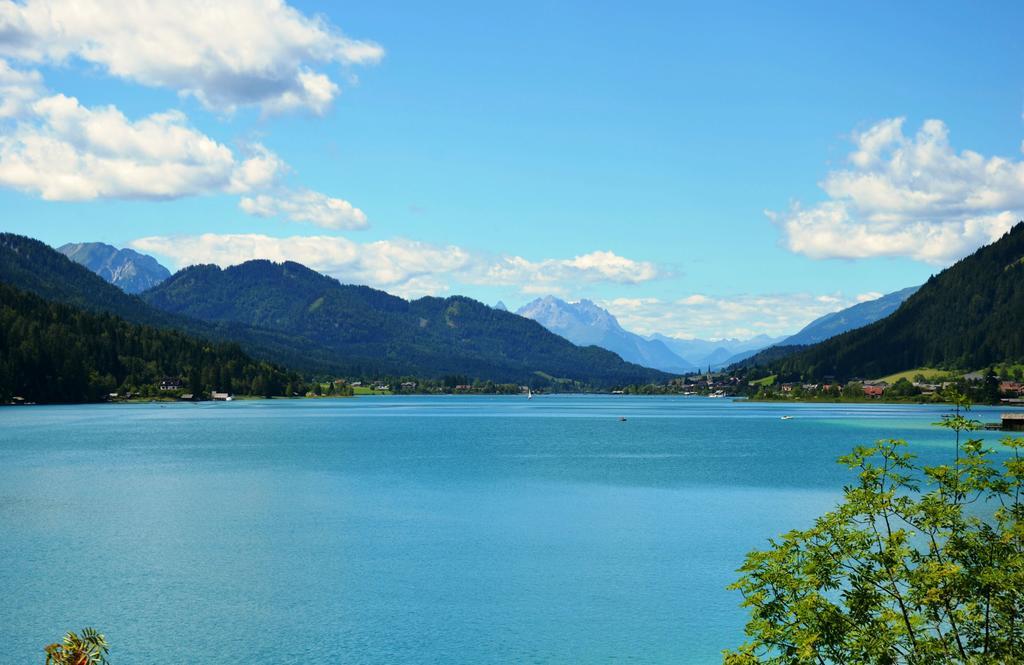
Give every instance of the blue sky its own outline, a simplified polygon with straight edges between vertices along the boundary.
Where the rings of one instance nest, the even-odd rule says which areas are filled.
[[[151,252],[172,268],[192,263],[291,258],[350,282],[368,283],[405,296],[462,294],[515,307],[543,293],[596,300],[639,332],[709,337],[791,333],[811,319],[861,299],[912,285],[997,236],[1024,213],[1024,79],[1018,27],[1024,25],[1021,4],[859,3],[837,8],[801,3],[411,3],[226,2],[215,11],[189,2],[142,2],[137,11],[112,13],[107,4],[54,2],[0,3],[0,197],[6,229],[51,243],[98,240]]]

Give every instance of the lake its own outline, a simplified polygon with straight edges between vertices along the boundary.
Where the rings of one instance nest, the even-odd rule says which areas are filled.
[[[740,644],[745,617],[738,594],[726,590],[746,552],[789,528],[802,527],[833,505],[851,474],[833,461],[856,445],[890,437],[906,438],[924,462],[950,461],[954,449],[950,433],[932,426],[945,408],[910,405],[761,404],[702,398],[598,396],[487,397],[395,397],[247,402],[16,407],[0,409],[0,622],[7,663],[43,663],[42,648],[68,630],[92,625],[108,635],[115,664],[266,663],[718,663],[722,649]],[[999,410],[981,408],[974,417],[996,421]]]

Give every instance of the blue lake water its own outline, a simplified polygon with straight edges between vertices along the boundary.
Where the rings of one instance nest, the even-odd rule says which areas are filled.
[[[95,625],[112,642],[112,663],[565,663],[569,662],[718,663],[721,649],[740,644],[745,617],[738,594],[726,590],[747,551],[833,506],[850,474],[833,461],[856,445],[890,437],[907,438],[924,462],[948,462],[954,449],[948,432],[931,426],[945,409],[921,406],[752,404],[701,398],[600,396],[438,397],[255,401],[211,404],[51,406],[0,409],[0,634],[6,663],[42,663],[42,647],[69,629]],[[996,421],[998,410],[976,409],[975,417]]]

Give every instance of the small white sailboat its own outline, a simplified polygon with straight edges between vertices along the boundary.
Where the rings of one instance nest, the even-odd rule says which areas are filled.
[[[533,395],[531,390],[528,386],[527,395],[527,399],[529,400],[533,398]]]

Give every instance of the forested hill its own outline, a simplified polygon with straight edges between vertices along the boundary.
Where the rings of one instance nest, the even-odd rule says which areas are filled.
[[[291,261],[280,264],[259,260],[224,269],[209,265],[187,268],[141,296],[149,304],[170,313],[216,322],[235,322],[309,339],[313,344],[364,370],[435,377],[454,373],[497,381],[543,384],[555,378],[601,387],[666,380],[666,374],[625,362],[614,353],[595,347],[578,347],[535,322],[463,297],[438,298],[426,297],[411,302],[368,287],[345,285]]]
[[[0,233],[0,281],[16,288],[34,293],[43,298],[97,312],[110,312],[133,322],[154,325],[170,325],[172,318],[149,307],[137,297],[129,295],[92,272],[88,268],[73,261],[44,243],[34,239],[10,233]]]
[[[183,379],[183,390],[197,394],[219,390],[241,394],[278,395],[289,393],[299,385],[299,377],[267,363],[254,361],[236,345],[201,342],[178,332],[129,323],[111,314],[99,314],[52,302],[0,283],[0,403],[9,403],[15,396],[31,402],[86,402],[102,400],[110,392],[157,394],[159,384],[164,377]]]
[[[308,372],[339,372],[346,367],[335,355],[325,353],[307,340],[256,328],[239,323],[214,324],[187,317],[167,313],[150,306],[136,296],[128,294],[88,269],[38,240],[10,233],[0,233],[0,282],[55,302],[85,309],[94,313],[111,313],[133,323],[186,332],[191,335],[222,342],[239,342],[246,352],[258,358]]]
[[[969,370],[982,368],[997,362],[1021,362],[1024,358],[1024,223],[1018,223],[998,241],[982,248],[931,278],[891,315],[873,324],[837,336],[773,363],[772,367],[784,375],[799,374],[810,380],[831,375],[841,379],[856,377],[873,378],[919,367],[939,367]]]

